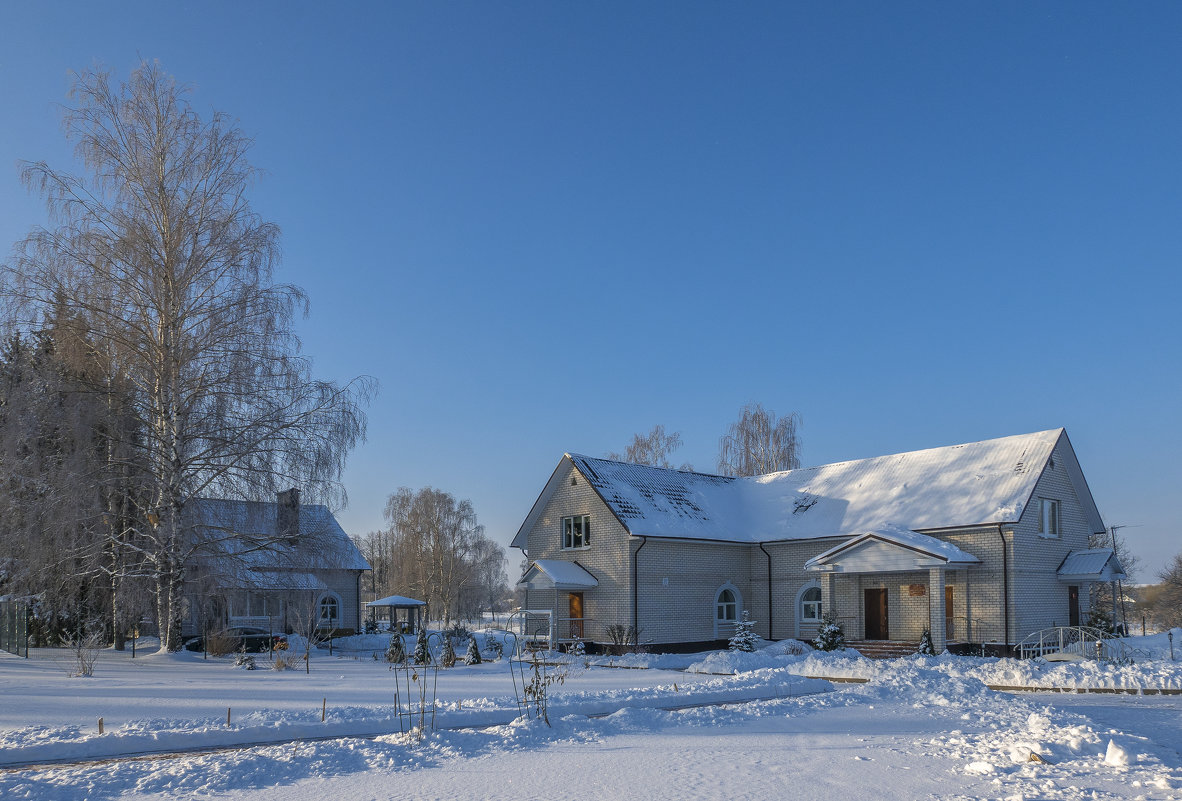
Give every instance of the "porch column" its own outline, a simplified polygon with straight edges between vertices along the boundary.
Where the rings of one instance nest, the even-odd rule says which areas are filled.
[[[831,613],[836,615],[836,605],[834,593],[834,574],[830,572],[821,573],[820,582],[822,594],[822,616],[827,615]]]
[[[929,569],[929,586],[930,600],[929,629],[934,650],[938,654],[943,652],[947,648],[945,625],[945,567],[934,567]]]

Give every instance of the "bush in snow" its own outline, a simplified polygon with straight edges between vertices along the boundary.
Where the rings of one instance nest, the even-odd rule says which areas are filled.
[[[503,654],[503,646],[500,640],[496,639],[491,635],[486,635],[484,642],[484,649],[493,654],[493,659],[499,659]]]
[[[925,628],[922,633],[921,639],[918,650],[918,654],[928,656],[933,656],[936,654],[929,629]]]
[[[431,657],[428,645],[428,636],[426,627],[419,628],[413,655],[413,662],[418,665],[428,665],[431,661]]]
[[[92,677],[99,653],[104,646],[104,637],[99,631],[92,631],[86,634],[79,634],[68,638],[67,643],[71,653],[72,665],[68,672],[69,677]]]
[[[385,653],[385,659],[388,663],[395,664],[400,664],[406,661],[406,653],[404,644],[400,633],[396,632],[391,635],[391,637]]]
[[[586,653],[584,642],[580,638],[576,637],[567,647],[568,654],[577,657],[584,657]]]
[[[236,653],[234,666],[248,670],[255,670],[257,666],[256,665],[254,656],[246,653],[244,651]]]
[[[474,636],[469,638],[464,660],[466,665],[472,665],[481,664],[482,661],[479,649],[476,643],[476,639]]]
[[[469,630],[461,623],[457,622],[444,631],[445,638],[450,639],[452,643],[453,649],[457,645],[466,641],[471,635]]]
[[[740,621],[736,623],[734,633],[729,642],[729,649],[733,651],[748,652],[754,652],[759,639],[753,630],[755,622],[750,620],[748,611],[744,610]]]
[[[442,643],[440,653],[440,665],[445,668],[450,668],[454,666],[457,660],[457,656],[453,647],[450,636],[445,635],[442,639]]]
[[[813,645],[819,650],[825,651],[844,650],[845,646],[844,632],[841,624],[834,613],[828,611],[823,617],[823,623]]]

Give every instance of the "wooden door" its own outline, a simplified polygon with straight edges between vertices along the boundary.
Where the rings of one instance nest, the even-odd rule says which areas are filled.
[[[887,594],[887,590],[884,588],[864,589],[865,609],[865,637],[869,640],[889,640]]]
[[[953,640],[955,635],[954,626],[955,623],[953,611],[954,607],[954,596],[953,587],[945,585],[945,634],[946,640]]]
[[[1080,625],[1079,586],[1068,586],[1069,600],[1069,626],[1075,627]]]
[[[569,593],[568,612],[570,627],[570,637],[582,639],[584,635],[583,594],[581,593]]]

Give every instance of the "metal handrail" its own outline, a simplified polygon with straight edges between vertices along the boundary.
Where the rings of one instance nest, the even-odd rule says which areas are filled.
[[[1022,640],[1016,647],[1016,652],[1019,658],[1041,657],[1057,653],[1077,655],[1081,658],[1109,661],[1118,661],[1132,657],[1132,649],[1112,637],[1110,633],[1089,626],[1070,626],[1066,627],[1053,627],[1034,632]],[[1124,654],[1127,649],[1130,653]]]

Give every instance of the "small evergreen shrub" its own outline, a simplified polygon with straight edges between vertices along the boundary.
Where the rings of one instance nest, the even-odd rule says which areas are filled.
[[[822,619],[822,624],[814,644],[815,648],[824,651],[845,650],[844,632],[841,623],[833,612],[826,612]]]
[[[729,642],[729,649],[734,651],[753,653],[760,638],[753,631],[755,622],[750,620],[748,610],[743,610],[741,620],[736,623],[734,633]]]
[[[482,663],[479,647],[477,645],[475,636],[469,638],[467,648],[464,659],[465,665],[476,665]]]
[[[404,644],[400,633],[394,632],[391,636],[388,646],[385,653],[385,661],[391,664],[400,664],[406,661],[407,656]]]
[[[921,640],[919,645],[918,654],[926,656],[933,656],[936,654],[929,629],[925,628],[922,633]]]
[[[248,670],[254,670],[257,668],[254,656],[243,652],[237,652],[235,659],[235,667],[242,668]]]
[[[440,665],[445,668],[450,668],[454,666],[457,660],[457,656],[453,647],[450,636],[443,636],[440,654]]]
[[[493,659],[500,659],[503,654],[503,645],[501,641],[489,634],[485,635],[484,644],[484,650],[493,654]]]
[[[431,656],[428,644],[428,635],[426,627],[421,627],[418,632],[416,643],[413,655],[413,662],[417,665],[428,665],[431,661]]]

